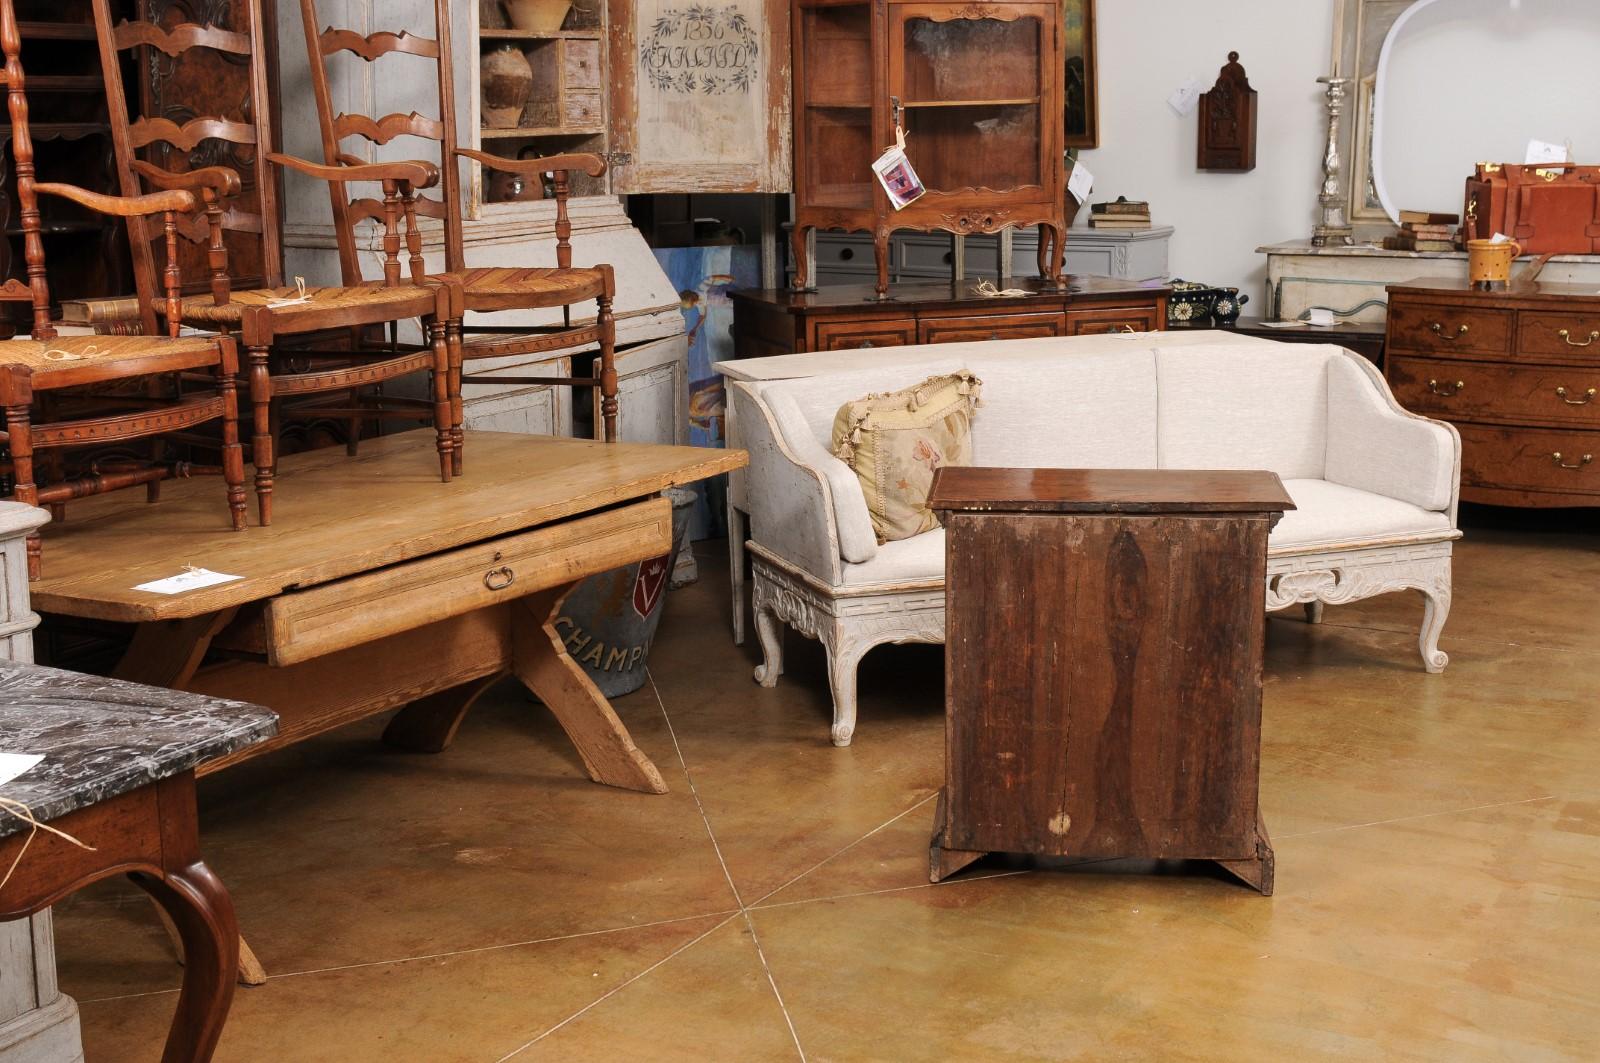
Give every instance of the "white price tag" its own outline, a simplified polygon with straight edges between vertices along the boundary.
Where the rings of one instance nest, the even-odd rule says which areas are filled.
[[[43,755],[14,753],[0,753],[0,785],[8,783],[24,773],[43,760]]]
[[[1170,108],[1179,116],[1186,117],[1193,113],[1204,90],[1203,84],[1199,79],[1191,78],[1178,88],[1168,97],[1167,102]]]
[[[1086,203],[1093,187],[1094,177],[1081,160],[1075,163],[1067,184],[1068,190],[1080,204]]]
[[[241,576],[214,572],[207,569],[191,567],[184,572],[170,577],[137,585],[132,589],[167,595],[173,595],[243,579]]]
[[[890,148],[871,164],[874,172],[896,210],[900,210],[922,196],[925,190],[899,141],[901,134],[897,129],[897,146]]]
[[[1569,151],[1565,145],[1546,142],[1536,139],[1531,139],[1528,144],[1526,152],[1525,163],[1531,165],[1554,163],[1563,163],[1569,161]]]

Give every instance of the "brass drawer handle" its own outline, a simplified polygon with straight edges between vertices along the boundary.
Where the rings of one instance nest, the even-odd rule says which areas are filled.
[[[1593,454],[1584,454],[1577,463],[1570,464],[1563,461],[1563,456],[1561,452],[1554,452],[1551,456],[1555,464],[1561,468],[1573,470],[1577,470],[1589,465],[1593,459]]]
[[[1593,387],[1588,388],[1582,399],[1575,399],[1569,398],[1567,389],[1563,386],[1555,388],[1555,393],[1564,403],[1574,406],[1585,406],[1594,400],[1597,394],[1597,388]]]
[[[1455,334],[1449,334],[1445,333],[1443,323],[1436,322],[1431,325],[1431,331],[1443,339],[1453,341],[1469,332],[1469,328],[1468,324],[1464,323],[1459,326]]]
[[[1446,391],[1441,389],[1437,379],[1430,379],[1427,383],[1428,388],[1433,394],[1444,397],[1453,397],[1464,389],[1465,385],[1464,381],[1458,380],[1454,382],[1452,390]]]
[[[1573,340],[1568,329],[1564,328],[1558,331],[1558,336],[1565,341],[1567,345],[1580,348],[1587,347],[1592,344],[1595,340],[1600,339],[1600,330],[1591,330],[1586,341],[1578,342]]]
[[[484,584],[490,591],[498,591],[508,588],[513,584],[515,577],[514,571],[508,566],[503,566],[485,573]]]

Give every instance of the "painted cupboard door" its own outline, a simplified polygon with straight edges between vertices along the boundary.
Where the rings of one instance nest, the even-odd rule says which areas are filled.
[[[778,0],[608,0],[611,37],[610,139],[612,191],[623,194],[673,192],[785,192],[791,190],[788,4]]]

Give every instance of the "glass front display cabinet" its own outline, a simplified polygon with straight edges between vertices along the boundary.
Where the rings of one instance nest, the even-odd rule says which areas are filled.
[[[1063,71],[1059,5],[1052,3],[841,2],[798,0],[794,8],[795,164],[796,217],[793,232],[796,288],[807,288],[813,268],[806,251],[808,233],[820,229],[868,232],[874,236],[878,296],[887,294],[889,237],[896,229],[988,234],[1010,226],[1038,225],[1055,236],[1046,275],[1061,285],[1066,223],[1062,153]],[[904,130],[906,155],[923,192],[899,209],[873,173],[873,162],[896,142],[896,128]]]

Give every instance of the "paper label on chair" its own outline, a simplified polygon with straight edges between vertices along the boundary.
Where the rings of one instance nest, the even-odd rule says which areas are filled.
[[[44,755],[0,752],[0,786],[8,783],[21,775],[43,760]]]
[[[168,595],[173,595],[242,579],[242,576],[214,572],[204,568],[190,567],[180,574],[134,586],[136,590]]]

